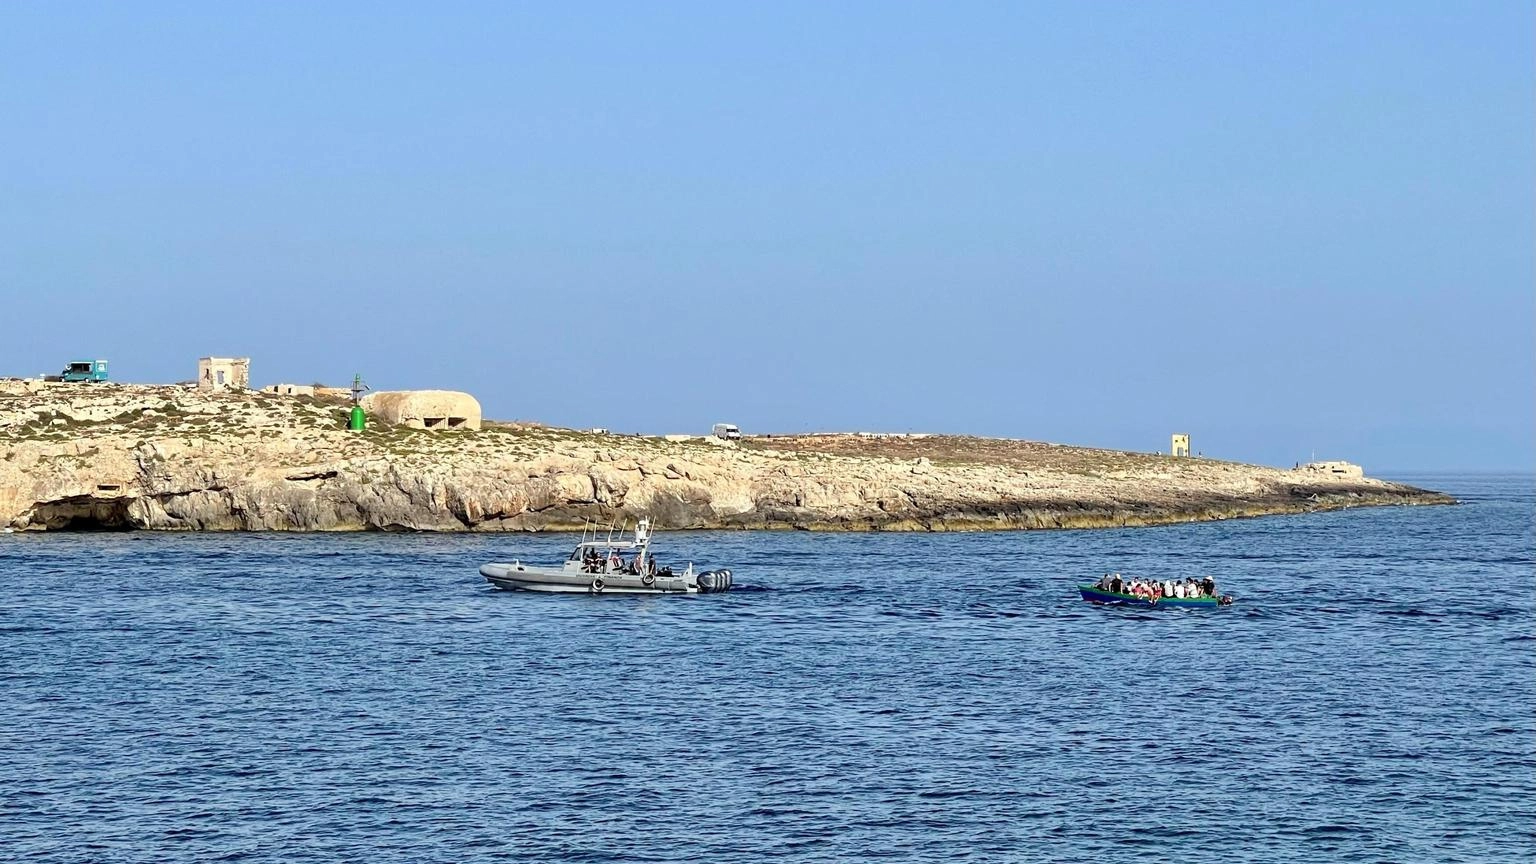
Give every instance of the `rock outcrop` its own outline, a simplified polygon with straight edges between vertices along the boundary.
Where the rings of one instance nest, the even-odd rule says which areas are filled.
[[[666,528],[796,528],[826,530],[957,530],[1145,525],[1385,504],[1449,503],[1447,496],[1372,479],[1015,441],[941,436],[812,436],[748,439],[740,448],[489,423],[482,431],[434,431],[376,422],[360,434],[344,431],[346,405],[339,401],[251,392],[205,394],[184,388],[119,385],[16,386],[0,387],[0,528],[41,529],[529,531],[578,528],[585,522],[648,516]]]

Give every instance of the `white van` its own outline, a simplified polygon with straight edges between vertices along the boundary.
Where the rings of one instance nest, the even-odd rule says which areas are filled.
[[[739,429],[735,424],[722,423],[718,423],[713,426],[713,434],[715,437],[727,440],[737,440],[741,438],[741,434]]]

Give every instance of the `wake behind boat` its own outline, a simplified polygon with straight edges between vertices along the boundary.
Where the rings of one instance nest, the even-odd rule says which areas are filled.
[[[1160,581],[1124,579],[1117,573],[1107,574],[1093,585],[1078,585],[1082,600],[1098,605],[1110,605],[1149,608],[1159,607],[1178,608],[1212,608],[1230,605],[1234,601],[1231,596],[1217,594],[1214,578],[1208,577],[1202,580],[1164,580]]]
[[[691,561],[682,572],[674,572],[670,566],[660,566],[650,553],[652,532],[649,520],[641,519],[628,540],[624,530],[610,531],[606,538],[599,538],[596,527],[583,531],[582,539],[561,566],[533,566],[516,560],[509,563],[489,563],[481,566],[479,572],[495,587],[505,590],[523,590],[549,593],[624,594],[684,594],[717,593],[729,590],[732,584],[731,570],[725,569],[696,572]]]

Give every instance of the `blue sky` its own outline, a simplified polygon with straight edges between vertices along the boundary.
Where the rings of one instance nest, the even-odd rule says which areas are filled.
[[[367,380],[380,389],[439,387],[474,392],[490,417],[650,432],[703,430],[723,419],[753,431],[851,430],[948,431],[1154,451],[1183,430],[1206,455],[1284,465],[1311,457],[1352,459],[1371,469],[1531,469],[1536,463],[1533,12],[1530,3],[1089,3],[67,4],[0,4],[0,376],[55,372],[69,359],[105,356],[123,381],[188,380],[202,354],[251,355],[254,383]]]

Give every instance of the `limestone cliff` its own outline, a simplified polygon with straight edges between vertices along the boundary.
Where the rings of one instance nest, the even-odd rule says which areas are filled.
[[[575,528],[587,521],[646,516],[667,528],[741,527],[846,530],[951,530],[1142,525],[1385,504],[1449,503],[1446,496],[1368,478],[1343,478],[1200,459],[1183,459],[1024,442],[942,436],[811,436],[752,439],[737,447],[488,423],[482,431],[435,431],[376,424],[360,434],[344,431],[345,406],[315,398],[256,393],[202,393],[182,388],[121,385],[28,386],[0,381],[0,528],[20,529],[123,528],[206,530],[344,530],[513,531]]]

